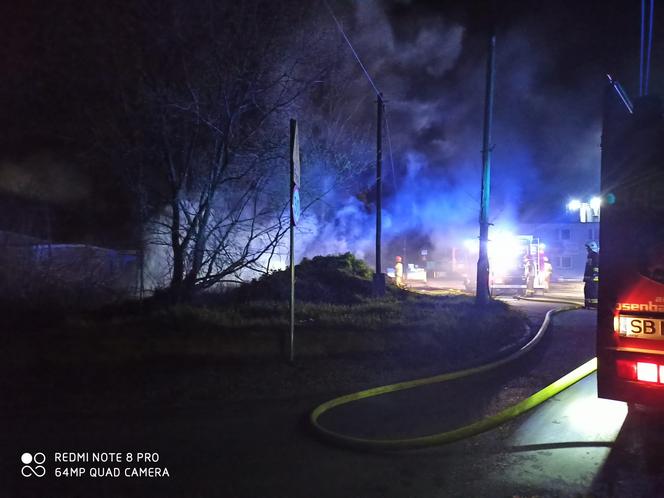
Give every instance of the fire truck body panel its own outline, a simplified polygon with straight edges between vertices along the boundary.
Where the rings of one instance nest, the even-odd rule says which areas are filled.
[[[602,397],[664,407],[664,128],[659,101],[651,97],[644,98],[636,103],[634,116],[610,101],[616,97],[609,93],[606,100],[602,144],[602,160],[601,185],[604,202],[600,222],[600,278],[597,341],[598,363],[598,393]]]

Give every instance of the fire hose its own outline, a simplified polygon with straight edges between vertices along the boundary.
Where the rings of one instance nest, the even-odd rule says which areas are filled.
[[[309,420],[316,433],[327,442],[356,450],[371,451],[390,451],[421,448],[447,444],[474,436],[492,429],[534,408],[594,372],[597,367],[597,359],[593,358],[524,400],[502,410],[496,414],[450,431],[409,438],[389,439],[369,439],[342,434],[326,428],[319,423],[320,416],[337,407],[360,400],[432,384],[441,383],[489,371],[518,359],[530,351],[540,342],[551,322],[552,317],[558,313],[580,309],[583,305],[573,301],[546,299],[522,298],[529,301],[550,302],[568,304],[568,307],[552,309],[547,312],[541,326],[530,341],[513,353],[501,359],[483,365],[418,379],[381,386],[356,392],[335,398],[319,405],[310,413]]]

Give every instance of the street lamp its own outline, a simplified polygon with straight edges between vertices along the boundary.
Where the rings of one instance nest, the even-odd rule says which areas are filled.
[[[582,204],[578,199],[573,199],[575,200],[571,200],[568,204],[567,207],[569,211],[576,211],[580,209]]]
[[[588,201],[581,201],[577,199],[574,199],[568,202],[567,207],[568,211],[579,211],[579,219],[581,223],[592,222],[598,222],[600,217],[601,197],[595,196]]]

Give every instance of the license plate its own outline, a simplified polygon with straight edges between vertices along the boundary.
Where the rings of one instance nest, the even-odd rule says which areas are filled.
[[[648,339],[655,340],[664,340],[664,319],[660,319],[632,316],[621,315],[619,318],[619,335],[623,337]]]

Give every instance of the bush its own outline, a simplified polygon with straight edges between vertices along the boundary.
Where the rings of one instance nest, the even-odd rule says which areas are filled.
[[[312,259],[303,259],[301,263],[295,267],[296,282],[295,286],[296,298],[298,302],[326,303],[335,304],[355,304],[372,297],[372,276],[373,272],[364,261],[358,259],[351,253],[337,255],[317,256]],[[231,302],[266,301],[270,300],[281,301],[288,301],[290,294],[290,270],[283,270],[274,272],[230,291],[222,298],[226,301]],[[397,288],[390,291],[397,292]]]

